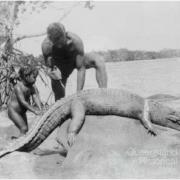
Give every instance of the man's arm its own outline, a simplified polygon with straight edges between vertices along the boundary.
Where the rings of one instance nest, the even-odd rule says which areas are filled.
[[[84,46],[82,41],[80,37],[75,34],[71,33],[69,33],[70,37],[74,40],[73,41],[75,48],[76,53],[77,51],[76,61],[77,77],[77,91],[81,91],[83,89],[85,80],[86,69],[84,61]]]
[[[53,60],[52,56],[48,55],[50,56],[44,56],[45,62],[46,67],[47,67],[51,69],[52,69],[54,65],[53,64]]]
[[[77,92],[82,90],[84,86],[86,71],[86,69],[84,63],[84,56],[82,55],[77,55],[76,61],[77,75]]]
[[[44,59],[46,67],[51,68],[53,68],[53,64],[52,51],[52,44],[48,39],[47,37],[42,43],[41,46],[42,52]]]
[[[32,95],[33,100],[41,112],[41,110],[42,110],[40,97],[39,92],[36,86],[34,85],[33,89],[34,88],[33,92],[34,90],[34,93]]]
[[[46,38],[43,42],[41,46],[42,50],[42,52],[44,59],[46,67],[45,70],[48,75],[51,79],[57,80],[61,80],[62,79],[60,70],[58,70],[60,69],[54,66],[54,61],[52,55],[52,45],[50,41]]]
[[[27,109],[28,110],[32,112],[37,115],[38,114],[36,110],[31,106],[27,103],[24,97],[24,95],[20,87],[18,85],[15,89],[15,93],[18,100],[21,104],[21,105]]]

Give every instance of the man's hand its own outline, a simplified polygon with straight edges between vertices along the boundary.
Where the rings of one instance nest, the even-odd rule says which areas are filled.
[[[34,114],[38,116],[43,114],[43,112],[41,111],[36,110],[35,109]]]
[[[61,80],[62,79],[61,70],[60,72],[59,68],[56,67],[58,66],[54,66],[53,70],[49,72],[48,71],[48,75],[49,75],[51,79],[56,80]]]

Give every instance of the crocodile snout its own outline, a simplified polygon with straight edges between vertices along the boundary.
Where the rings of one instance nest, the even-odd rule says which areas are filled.
[[[180,125],[180,113],[179,112],[175,112],[175,111],[171,113],[167,116],[168,117],[166,119],[170,120],[170,121],[179,125]]]

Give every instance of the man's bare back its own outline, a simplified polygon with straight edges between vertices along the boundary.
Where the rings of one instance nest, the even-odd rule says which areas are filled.
[[[53,66],[57,66],[61,72],[62,76],[62,82],[65,88],[67,79],[74,69],[77,69],[77,91],[78,91],[82,90],[84,85],[85,79],[85,75],[86,69],[91,68],[95,68],[96,70],[96,77],[99,87],[107,87],[107,75],[105,67],[104,61],[101,57],[96,54],[96,56],[94,55],[89,55],[84,53],[84,46],[82,41],[80,37],[75,34],[70,32],[66,32],[64,27],[62,24],[58,23],[54,23],[50,24],[47,31],[48,37],[43,41],[42,46],[42,50],[46,65],[51,68],[53,68]],[[52,88],[55,94],[55,99],[57,100],[63,97],[64,97],[65,93],[63,88],[58,84],[60,82],[55,82],[52,78]]]

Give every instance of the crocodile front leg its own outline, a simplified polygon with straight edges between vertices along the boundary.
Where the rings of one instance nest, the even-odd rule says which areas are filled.
[[[85,108],[82,102],[81,101],[76,99],[76,100],[73,101],[71,105],[71,118],[72,116],[70,123],[68,127],[67,134],[67,140],[68,144],[70,147],[74,144],[77,133],[79,132],[84,122],[85,118]]]
[[[147,99],[145,99],[143,113],[142,118],[140,118],[142,123],[144,126],[144,127],[149,131],[147,132],[155,136],[157,135],[152,126],[152,124],[150,118],[149,103]]]

